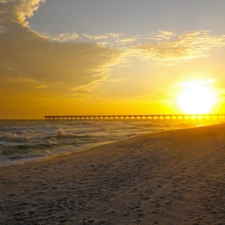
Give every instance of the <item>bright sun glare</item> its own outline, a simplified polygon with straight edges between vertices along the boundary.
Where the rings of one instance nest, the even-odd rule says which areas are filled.
[[[185,89],[180,95],[177,100],[177,102],[180,108],[184,113],[191,114],[203,114],[210,113],[214,106],[217,100],[215,95],[211,90],[209,87],[207,87],[206,83],[199,81],[195,81],[191,82],[185,82],[184,85]]]

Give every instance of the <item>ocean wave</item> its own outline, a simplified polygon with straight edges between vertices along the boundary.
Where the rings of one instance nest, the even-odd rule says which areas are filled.
[[[76,131],[76,133],[69,132],[67,131],[66,133],[65,129],[61,128],[59,128],[58,130],[57,128],[56,135],[55,137],[58,138],[85,138],[94,136],[92,134],[92,132],[88,133],[90,132],[84,131],[86,132],[82,131]],[[52,138],[52,136],[47,137],[50,138]]]
[[[77,136],[76,135],[72,133],[66,133],[66,131],[64,129],[60,128],[59,128],[56,133],[56,137],[59,138],[69,138]]]
[[[59,144],[58,143],[56,140],[49,140],[46,142],[36,143],[38,144],[34,147],[46,148],[44,147],[51,147]]]
[[[9,132],[8,132],[4,134],[2,134],[4,135],[0,138],[5,141],[16,142],[26,142],[30,139],[28,137],[24,136],[18,136],[17,134]]]

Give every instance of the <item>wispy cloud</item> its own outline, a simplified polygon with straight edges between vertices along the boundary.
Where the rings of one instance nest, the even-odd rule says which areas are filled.
[[[161,63],[168,64],[172,64],[177,63],[183,61],[196,59],[201,58],[209,57],[212,52],[217,49],[221,47],[225,46],[225,35],[219,36],[213,35],[210,31],[206,30],[194,31],[187,31],[181,34],[176,34],[175,32],[166,30],[161,30],[146,36],[139,35],[135,36],[130,36],[123,33],[118,34],[112,33],[101,35],[97,35],[95,36],[86,34],[82,35],[89,40],[99,44],[99,46],[110,46],[122,49],[125,56],[133,56],[138,57],[145,60],[154,60]]]
[[[82,35],[88,39],[93,40],[99,40],[111,38],[117,38],[121,36],[121,34],[112,33],[107,33],[109,34],[100,35],[96,35],[84,34]]]
[[[33,79],[28,78],[19,76],[5,76],[1,79],[3,80],[11,83],[30,83],[39,84],[39,82]]]
[[[90,97],[88,96],[92,95],[100,94],[100,92],[95,92],[91,90],[96,87],[96,84],[94,83],[91,84],[89,84],[78,87],[73,88],[70,90],[72,94],[72,96],[86,97]]]
[[[36,80],[25,77],[19,76],[5,75],[7,76],[2,76],[0,80],[1,84],[3,82],[5,83],[7,87],[13,86],[13,88],[16,84],[19,87],[24,88],[29,87],[29,89],[32,88],[43,89],[49,87],[46,85],[42,84]],[[9,84],[6,84],[7,83]]]
[[[119,48],[124,48],[124,45],[128,45],[128,46],[134,42],[139,38],[135,37],[131,37],[123,33],[107,33],[109,34],[97,35],[83,34],[83,35],[87,40],[94,41],[94,42],[100,44],[98,45],[111,46]]]
[[[40,85],[35,88],[41,89],[44,89],[48,87],[47,85]]]
[[[161,31],[154,37],[151,37],[149,41],[142,44],[138,44],[138,45],[132,48],[132,53],[133,53],[145,59],[150,59],[159,61],[164,62],[177,62],[187,60],[207,57],[210,55],[211,51],[221,47],[225,45],[225,36],[216,36],[212,35],[209,31],[201,30],[203,31],[192,31],[186,32],[180,35],[177,35],[174,33],[166,31],[165,32]]]
[[[122,38],[117,41],[118,42],[122,44],[126,44],[135,42],[137,39],[136,37],[124,37],[126,38]]]
[[[156,33],[153,33],[152,37],[149,38],[155,41],[160,41],[169,40],[177,34],[171,31],[165,30],[166,31],[161,30]]]
[[[56,35],[49,35],[44,33],[39,35],[51,41],[62,42],[69,42],[77,40],[79,37],[77,33],[63,33]]]

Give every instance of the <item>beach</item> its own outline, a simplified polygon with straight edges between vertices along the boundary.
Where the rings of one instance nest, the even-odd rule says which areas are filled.
[[[77,224],[139,224],[143,225],[156,224],[164,225],[189,224],[207,224],[214,225],[225,224],[225,124],[219,124],[211,126],[174,130],[142,135],[128,139],[104,145],[87,150],[45,160],[0,168],[0,182],[1,186],[0,197],[0,225],[31,224],[64,224],[68,225]]]

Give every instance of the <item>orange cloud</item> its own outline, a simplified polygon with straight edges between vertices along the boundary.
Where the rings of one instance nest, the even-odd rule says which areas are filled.
[[[45,38],[49,40],[49,41],[62,42],[70,42],[75,40],[79,38],[78,34],[76,33],[63,33],[56,35],[52,36],[54,35],[50,35],[43,33],[45,34],[40,34],[40,36]]]
[[[0,14],[4,21],[8,22],[9,21],[13,22],[17,22],[24,26],[28,26],[29,25],[27,21],[26,20],[27,17],[29,17],[33,16],[33,12],[37,10],[40,6],[40,4],[45,2],[45,0],[28,0],[30,1],[24,0],[16,0],[18,1],[12,0],[2,0],[0,1],[1,7]]]
[[[26,18],[32,16],[34,11],[37,10],[41,3],[44,3],[44,0],[16,0],[18,1],[11,0],[1,1],[0,2],[0,14],[2,18],[0,22],[0,34],[1,42],[0,59],[1,57],[0,70],[4,75],[4,76],[17,81],[20,76],[30,80],[34,80],[39,84],[39,88],[45,86],[56,87],[57,90],[68,90],[74,87],[77,87],[89,84],[96,81],[104,79],[109,71],[111,66],[117,62],[121,55],[121,51],[114,49],[103,47],[95,43],[68,43],[67,41],[76,39],[79,36],[75,33],[69,34],[70,33],[61,34],[54,36],[44,36],[30,29],[29,25],[26,21]]]
[[[117,38],[121,36],[121,34],[112,33],[107,33],[109,34],[100,35],[96,35],[84,34],[82,35],[88,39],[93,40],[99,40],[111,38]]]

